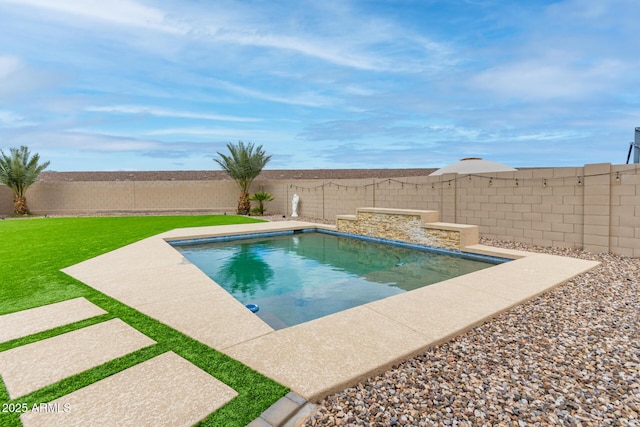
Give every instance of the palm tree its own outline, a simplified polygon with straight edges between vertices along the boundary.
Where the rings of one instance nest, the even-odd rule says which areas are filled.
[[[230,155],[218,153],[219,158],[214,159],[230,176],[238,185],[241,191],[238,202],[237,214],[242,215],[248,215],[251,208],[248,191],[251,184],[271,158],[271,155],[266,155],[261,146],[256,147],[251,143],[246,145],[240,140],[237,145],[229,143],[227,145]]]
[[[38,178],[41,172],[49,166],[49,161],[39,165],[40,156],[37,153],[30,157],[30,151],[25,145],[18,148],[10,148],[10,156],[8,156],[0,149],[0,182],[10,188],[14,193],[14,210],[16,214],[25,215],[29,213],[25,195],[27,190]]]
[[[255,201],[258,202],[258,207],[251,211],[253,214],[254,210],[258,215],[263,215],[265,210],[264,203],[274,200],[274,198],[272,194],[265,192],[261,191],[256,193],[248,199],[251,201]]]

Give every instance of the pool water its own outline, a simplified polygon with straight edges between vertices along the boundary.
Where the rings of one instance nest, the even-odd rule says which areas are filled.
[[[492,266],[493,263],[440,254],[319,232],[306,232],[293,234],[199,244],[192,242],[171,243],[185,257],[243,304],[254,304],[259,306],[258,316],[274,329],[281,329],[384,298]]]

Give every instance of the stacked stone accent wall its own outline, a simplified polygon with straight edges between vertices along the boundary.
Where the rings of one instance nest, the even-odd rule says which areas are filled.
[[[475,234],[475,238],[467,238],[466,244],[472,244],[477,243],[477,227],[461,226],[455,224],[437,223],[438,213],[434,211],[422,211],[387,209],[365,208],[358,208],[355,216],[351,215],[342,215],[337,217],[337,230],[341,232],[399,241],[455,250],[461,250],[463,246],[462,233]]]
[[[460,232],[458,231],[443,230],[429,229],[425,229],[424,232],[426,236],[427,241],[431,240],[437,242],[437,244],[433,246],[449,249],[453,249],[458,250],[462,249],[461,244]],[[420,241],[415,242],[420,244]]]

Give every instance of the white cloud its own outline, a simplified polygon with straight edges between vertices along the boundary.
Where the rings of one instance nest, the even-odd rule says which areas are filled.
[[[205,136],[209,137],[216,136],[214,137],[227,136],[231,134],[246,132],[240,130],[228,128],[217,128],[195,127],[180,127],[178,128],[170,128],[158,129],[146,132],[145,135],[156,136],[178,135],[191,136]]]
[[[16,113],[9,111],[0,110],[0,127],[4,127],[11,128],[27,126],[33,125],[33,123],[28,121],[22,116]]]
[[[637,0],[609,0],[603,1],[581,0],[567,0],[552,4],[548,7],[547,14],[550,18],[564,23],[570,26],[589,28],[600,28],[611,27],[617,30],[637,32],[637,14],[639,10],[639,5]]]
[[[262,5],[249,2],[215,3],[199,11],[203,17],[189,16],[190,36],[215,45],[220,43],[271,49],[283,55],[294,53],[307,58],[320,60],[329,64],[365,71],[415,73],[445,66],[449,61],[451,50],[447,44],[418,33],[384,16],[368,13],[358,4],[341,1],[333,2],[324,1],[320,2],[303,2],[292,7],[284,2],[273,2]]]
[[[293,36],[274,34],[262,34],[255,32],[224,31],[215,33],[216,40],[242,44],[288,50],[294,51],[298,53],[323,60],[335,64],[365,70],[384,70],[385,68],[380,61],[374,57],[363,54],[352,49],[344,49],[344,40],[342,44],[337,40],[314,41],[308,38]]]
[[[577,62],[573,63],[564,62],[556,57],[550,56],[545,58],[526,60],[496,66],[480,73],[472,79],[472,85],[484,89],[490,90],[504,97],[512,99],[539,100],[561,98],[581,99],[599,93],[608,88],[625,69],[624,63],[614,60],[606,60],[599,63],[588,65]]]
[[[630,31],[629,20],[636,22],[640,8],[640,2],[633,0],[612,0],[602,1],[580,0],[563,0],[547,5],[540,15],[535,14],[521,23],[517,34],[499,42],[490,50],[486,50],[488,67],[475,73],[470,82],[472,87],[487,90],[509,100],[524,101],[566,100],[571,102],[589,99],[601,101],[611,94],[626,90],[634,93],[638,74],[634,71],[639,66],[637,30]]]
[[[9,55],[0,55],[0,82],[18,71],[23,67],[22,63],[19,58]]]
[[[249,88],[229,82],[221,82],[220,86],[235,93],[262,100],[291,105],[296,105],[312,107],[327,107],[335,104],[336,100],[326,96],[311,92],[297,93],[290,95],[276,95],[259,90]]]
[[[116,138],[109,136],[85,133],[66,132],[58,136],[64,141],[59,145],[84,149],[89,149],[97,151],[106,151],[127,152],[143,150],[149,150],[158,148],[159,144],[155,142],[140,140],[133,138]]]
[[[91,106],[86,108],[87,111],[96,112],[102,112],[120,114],[140,114],[164,117],[199,119],[218,121],[243,122],[258,122],[263,120],[256,118],[221,115],[184,111],[171,110],[148,106],[130,105],[118,105],[114,106]]]
[[[95,0],[0,0],[0,3],[9,3],[24,7],[46,9],[66,15],[74,15],[84,19],[113,25],[152,30],[179,36],[176,40],[161,42],[169,49],[174,49],[173,43],[179,44],[188,40],[202,40],[215,45],[227,45],[233,44],[293,52],[332,64],[367,71],[418,72],[443,66],[452,57],[447,46],[411,32],[384,18],[370,16],[362,20],[361,12],[348,6],[334,4],[329,6],[318,4],[310,8],[319,15],[312,20],[319,26],[311,31],[303,25],[296,24],[297,19],[304,21],[310,17],[293,17],[288,25],[274,25],[270,8],[246,4],[214,3],[201,6],[190,4],[173,6],[164,10],[131,0],[112,0],[107,2]],[[129,41],[144,48],[157,49],[157,40],[150,40],[147,36]],[[67,25],[75,24],[64,20]]]
[[[377,94],[377,91],[361,86],[353,84],[348,86],[344,88],[345,93],[358,96],[371,96]]]
[[[6,135],[3,139],[13,146],[25,145],[37,149],[47,149],[54,148],[57,150],[66,150],[71,149],[80,152],[86,151],[111,152],[120,152],[124,153],[145,150],[152,150],[162,148],[162,143],[155,141],[123,137],[117,137],[85,132],[36,130],[12,135]]]
[[[130,0],[111,0],[107,1],[93,0],[0,0],[0,2],[51,10],[58,12],[75,15],[94,20],[119,25],[138,27],[179,34],[184,33],[185,29],[167,22],[165,13],[157,8],[149,7]]]
[[[553,132],[549,131],[550,132],[540,132],[529,134],[520,134],[516,136],[509,138],[518,141],[561,141],[579,137],[583,137],[586,135],[573,131],[557,131]]]
[[[90,167],[84,160],[71,161],[89,150],[98,166],[142,163],[152,168],[174,167],[168,163],[153,164],[139,156],[144,152],[181,154],[190,143],[206,147],[227,141],[244,140],[270,144],[269,149],[302,166],[363,164],[390,167],[414,161],[422,153],[452,160],[475,152],[493,157],[497,154],[541,162],[556,160],[544,153],[535,160],[535,150],[573,144],[582,136],[585,142],[571,161],[581,163],[599,147],[620,141],[622,151],[638,125],[639,49],[635,27],[639,0],[560,0],[552,2],[453,2],[444,9],[427,2],[380,2],[329,0],[246,1],[220,0],[214,2],[130,0],[0,0],[0,37],[11,41],[11,50],[0,50],[0,136],[3,143],[61,147],[71,168]],[[328,146],[335,156],[327,163],[308,148]],[[350,157],[348,148],[359,142],[362,146]]]
[[[55,73],[46,73],[39,70],[35,70],[29,66],[19,57],[11,55],[0,55],[0,102],[7,98],[17,95],[23,95],[53,84],[56,78]]]
[[[266,129],[244,129],[222,128],[194,127],[176,127],[174,128],[168,128],[158,129],[146,132],[143,134],[152,137],[176,136],[185,140],[192,138],[215,139],[221,141],[234,141],[238,140],[267,142],[272,141],[282,141],[292,138],[286,131],[281,131]]]

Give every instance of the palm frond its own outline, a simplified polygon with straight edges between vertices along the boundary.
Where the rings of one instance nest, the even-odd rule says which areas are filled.
[[[230,143],[226,145],[230,155],[217,152],[219,157],[214,159],[230,177],[236,181],[242,191],[247,192],[251,184],[271,158],[271,155],[266,155],[261,145],[257,147],[252,143],[246,144],[241,141],[236,145]]]
[[[248,198],[248,190],[254,180],[271,158],[271,155],[266,155],[261,145],[257,147],[252,143],[246,144],[240,140],[237,144],[226,144],[229,154],[217,153],[218,157],[213,160],[221,166],[221,167],[237,184],[240,188],[241,192],[238,204],[238,214],[249,214],[250,204]]]
[[[19,197],[24,197],[27,190],[32,184],[36,182],[41,172],[49,166],[50,162],[45,162],[39,165],[40,159],[39,154],[30,155],[29,149],[24,145],[19,148],[10,148],[10,155],[6,154],[0,149],[0,182],[8,187]]]

